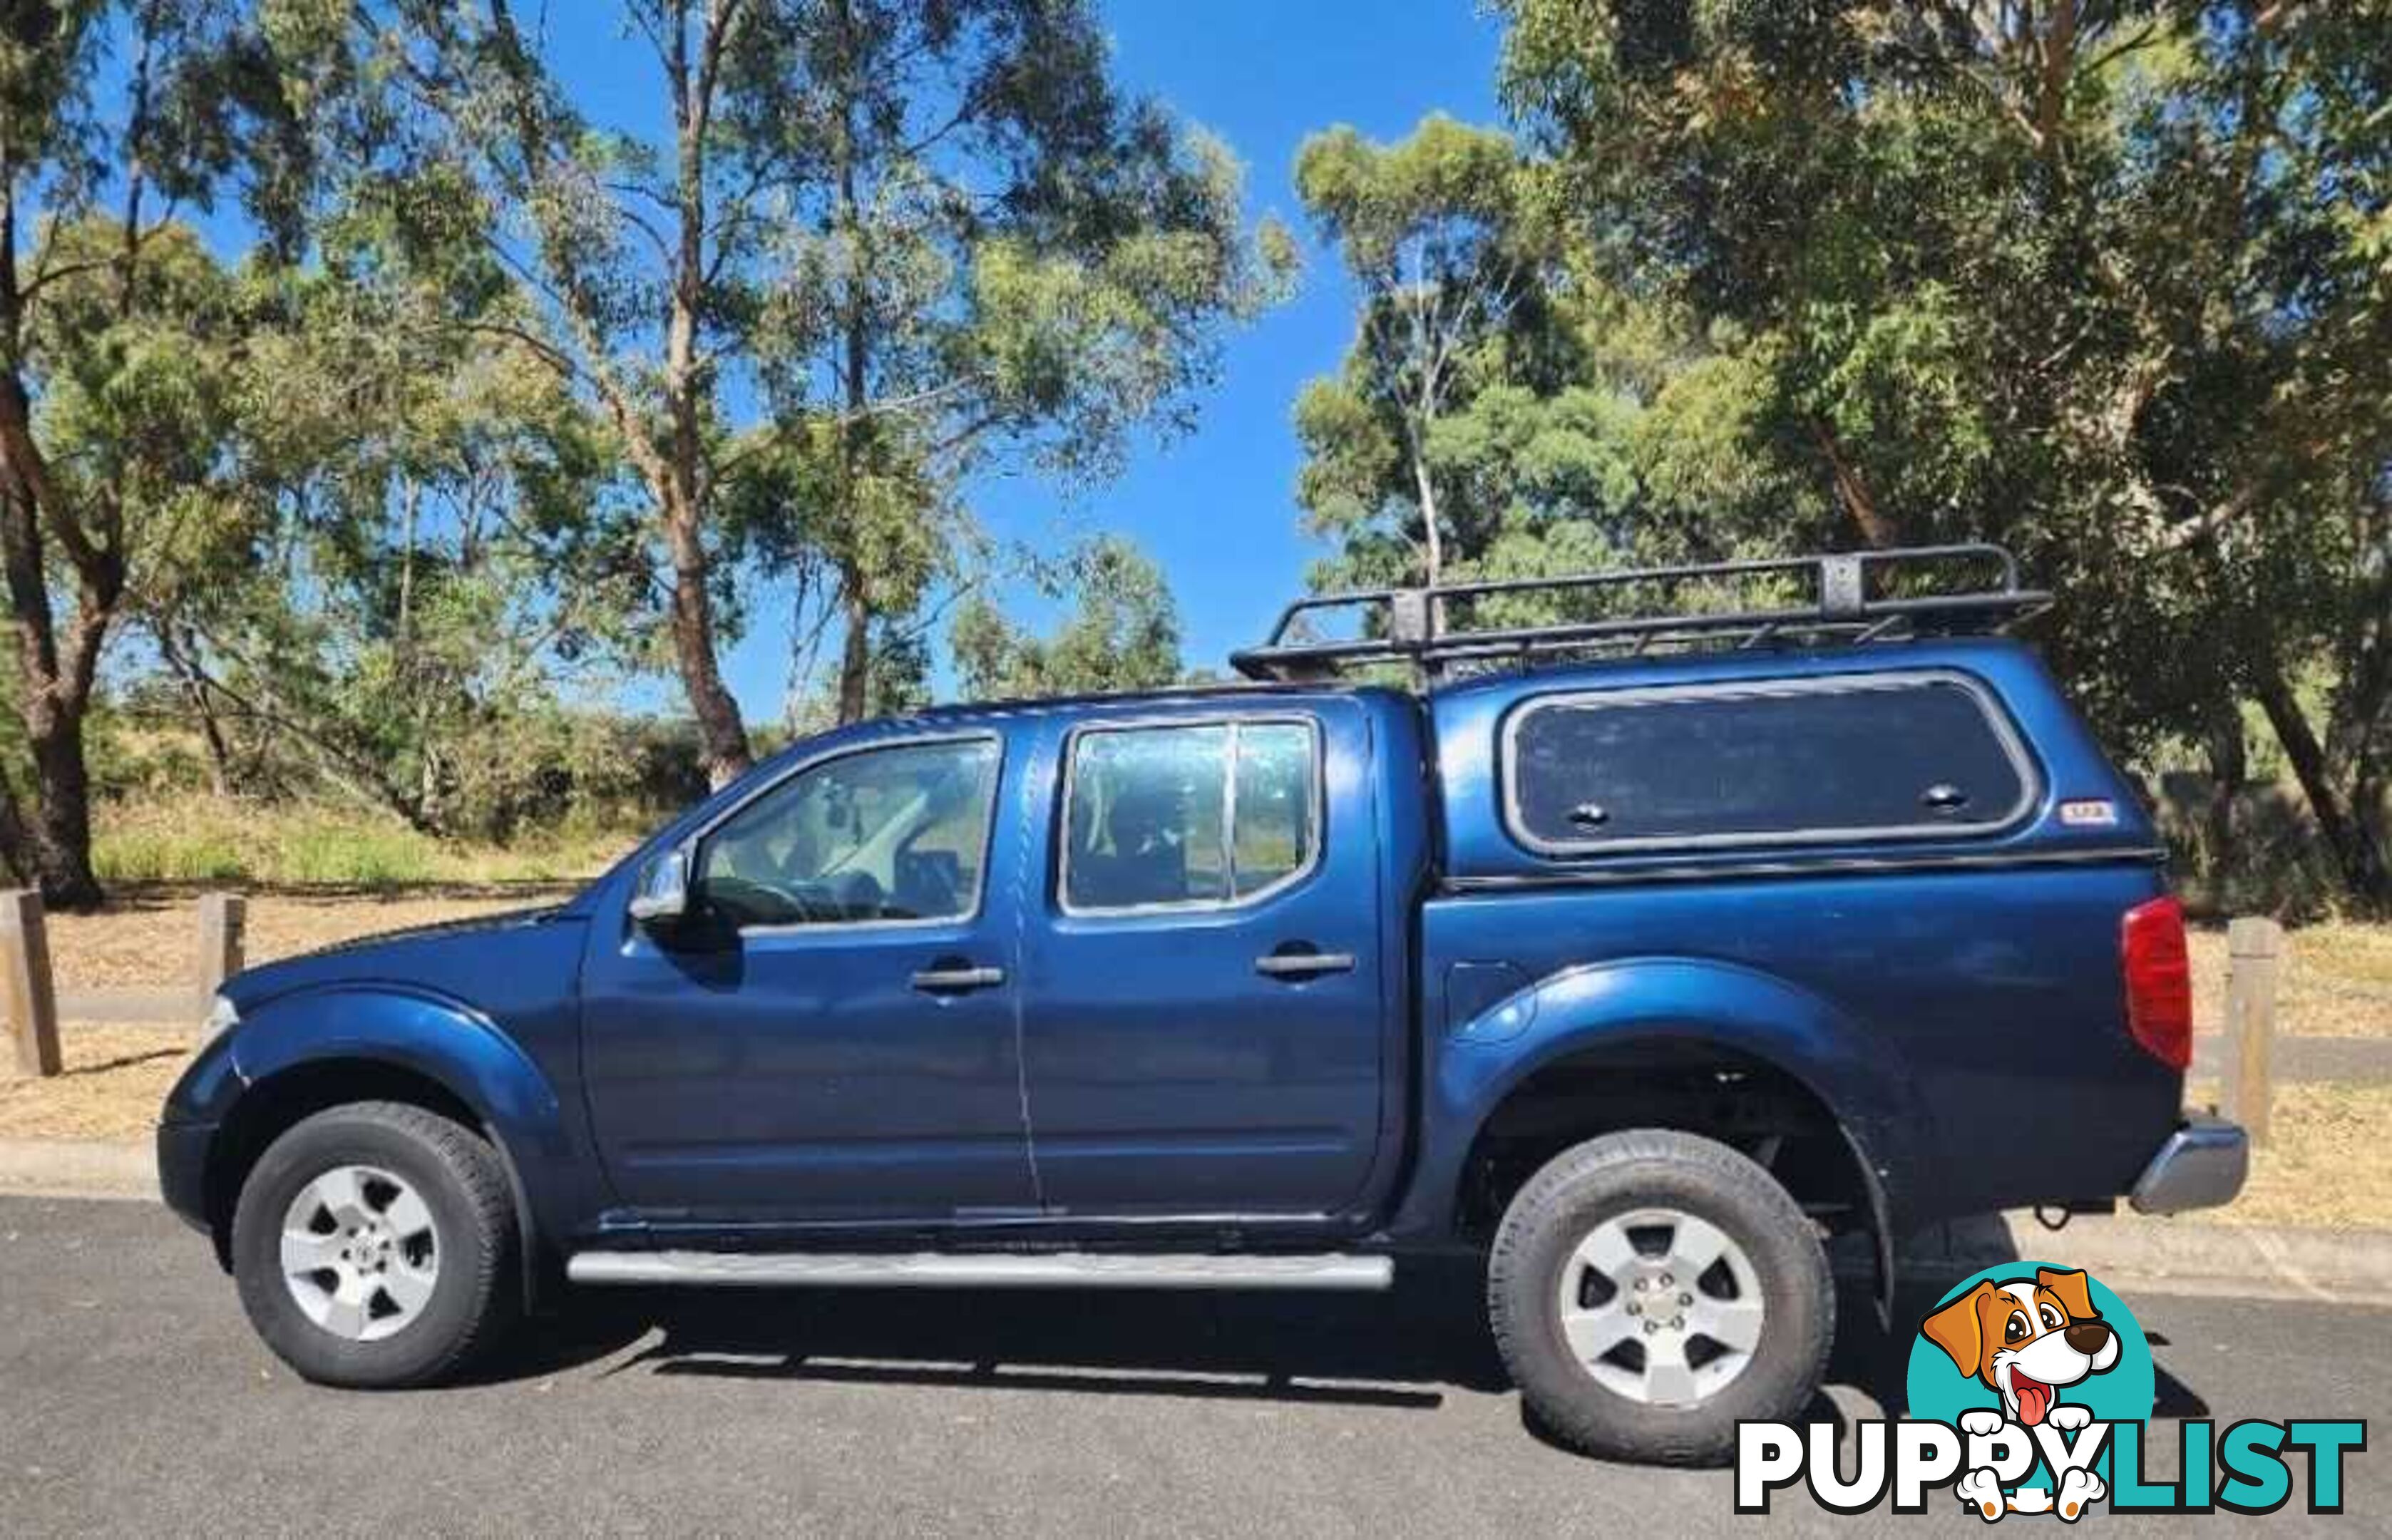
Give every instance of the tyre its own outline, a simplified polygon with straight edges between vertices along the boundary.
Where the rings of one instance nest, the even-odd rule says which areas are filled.
[[[402,1103],[363,1103],[332,1108],[297,1123],[271,1144],[250,1171],[235,1209],[232,1242],[234,1271],[244,1311],[266,1343],[300,1376],[320,1384],[359,1388],[396,1388],[431,1384],[454,1375],[510,1325],[518,1302],[513,1280],[516,1228],[509,1185],[495,1150],[474,1131],[426,1109]]]
[[[1538,1171],[1512,1199],[1495,1238],[1488,1264],[1488,1307],[1495,1340],[1533,1419],[1562,1442],[1591,1455],[1670,1464],[1715,1464],[1732,1457],[1738,1419],[1794,1419],[1816,1391],[1833,1336],[1832,1276],[1814,1226],[1784,1189],[1760,1166],[1721,1142],[1672,1130],[1637,1130],[1602,1136],[1567,1149]]]

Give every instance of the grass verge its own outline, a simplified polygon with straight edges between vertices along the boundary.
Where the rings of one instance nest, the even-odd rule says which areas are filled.
[[[594,875],[636,842],[636,832],[570,826],[504,846],[436,838],[403,825],[342,809],[317,807],[261,809],[234,801],[197,797],[140,807],[117,805],[102,808],[96,833],[93,859],[105,884],[212,883],[391,889],[430,883],[565,881]]]

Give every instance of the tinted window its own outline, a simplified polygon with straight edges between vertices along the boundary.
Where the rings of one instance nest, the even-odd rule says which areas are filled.
[[[1316,763],[1313,734],[1302,724],[1242,723],[1085,732],[1074,739],[1066,819],[1062,891],[1067,908],[1085,910],[1222,903],[1257,894],[1306,867],[1315,848]]]
[[[849,754],[797,775],[737,813],[708,838],[700,855],[698,881],[704,903],[736,923],[785,925],[961,918],[976,912],[1000,752],[993,740],[906,745]]]
[[[2020,814],[2027,789],[2022,771],[1976,692],[1952,682],[1917,678],[1822,686],[1583,697],[1529,707],[1512,732],[1508,769],[1516,830],[1534,843],[1597,851],[1644,842],[1762,842],[1864,835],[1909,837],[2004,825]]]

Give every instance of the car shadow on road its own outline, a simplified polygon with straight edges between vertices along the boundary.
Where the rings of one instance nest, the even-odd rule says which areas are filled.
[[[1509,1386],[1485,1324],[1476,1266],[1412,1264],[1385,1295],[1217,1291],[1036,1291],[864,1288],[750,1291],[639,1289],[580,1292],[485,1371],[489,1378],[528,1377],[623,1354],[604,1373],[1059,1390],[1426,1409],[1441,1405],[1447,1389],[1497,1392]]]
[[[811,1290],[603,1289],[576,1290],[477,1377],[488,1380],[529,1379],[602,1362],[605,1377],[635,1373],[800,1382],[999,1389],[1436,1410],[1451,1391],[1502,1393],[1511,1388],[1485,1321],[1483,1269],[1475,1260],[1406,1261],[1387,1294],[1155,1291],[851,1288]],[[1889,1327],[1878,1319],[1868,1270],[1840,1272],[1837,1335],[1827,1379],[1872,1403],[1863,1416],[1904,1416],[1908,1359],[1919,1321],[1954,1282],[1998,1258],[1981,1257],[1945,1271],[1913,1268],[1905,1274]],[[2205,1403],[2162,1367],[2158,1416],[2202,1416]],[[1842,1422],[1852,1398],[1819,1395],[1804,1418]]]
[[[1913,1254],[1904,1262],[1889,1325],[1881,1323],[1859,1279],[1846,1272],[1839,1314],[1837,1351],[1830,1379],[1865,1387],[1888,1418],[1906,1416],[1908,1364],[1923,1321],[1964,1280],[1981,1270],[2023,1260],[2005,1226],[1991,1218],[1955,1225],[1952,1230],[1964,1240],[1953,1257],[1932,1259]],[[2207,1416],[2210,1409],[2204,1398],[2172,1374],[2155,1351],[2155,1419]],[[2169,1346],[2165,1338],[2154,1332],[2148,1338],[2154,1351]],[[2049,1241],[2050,1250],[2064,1259],[2066,1242]]]

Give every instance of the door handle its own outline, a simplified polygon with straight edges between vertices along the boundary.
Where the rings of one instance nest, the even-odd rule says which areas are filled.
[[[909,979],[912,988],[927,993],[959,993],[1001,985],[1007,975],[1001,967],[971,967],[932,968],[916,972]]]
[[[1358,963],[1352,953],[1290,952],[1282,951],[1267,955],[1256,959],[1254,966],[1257,972],[1274,979],[1296,980],[1353,971]]]

